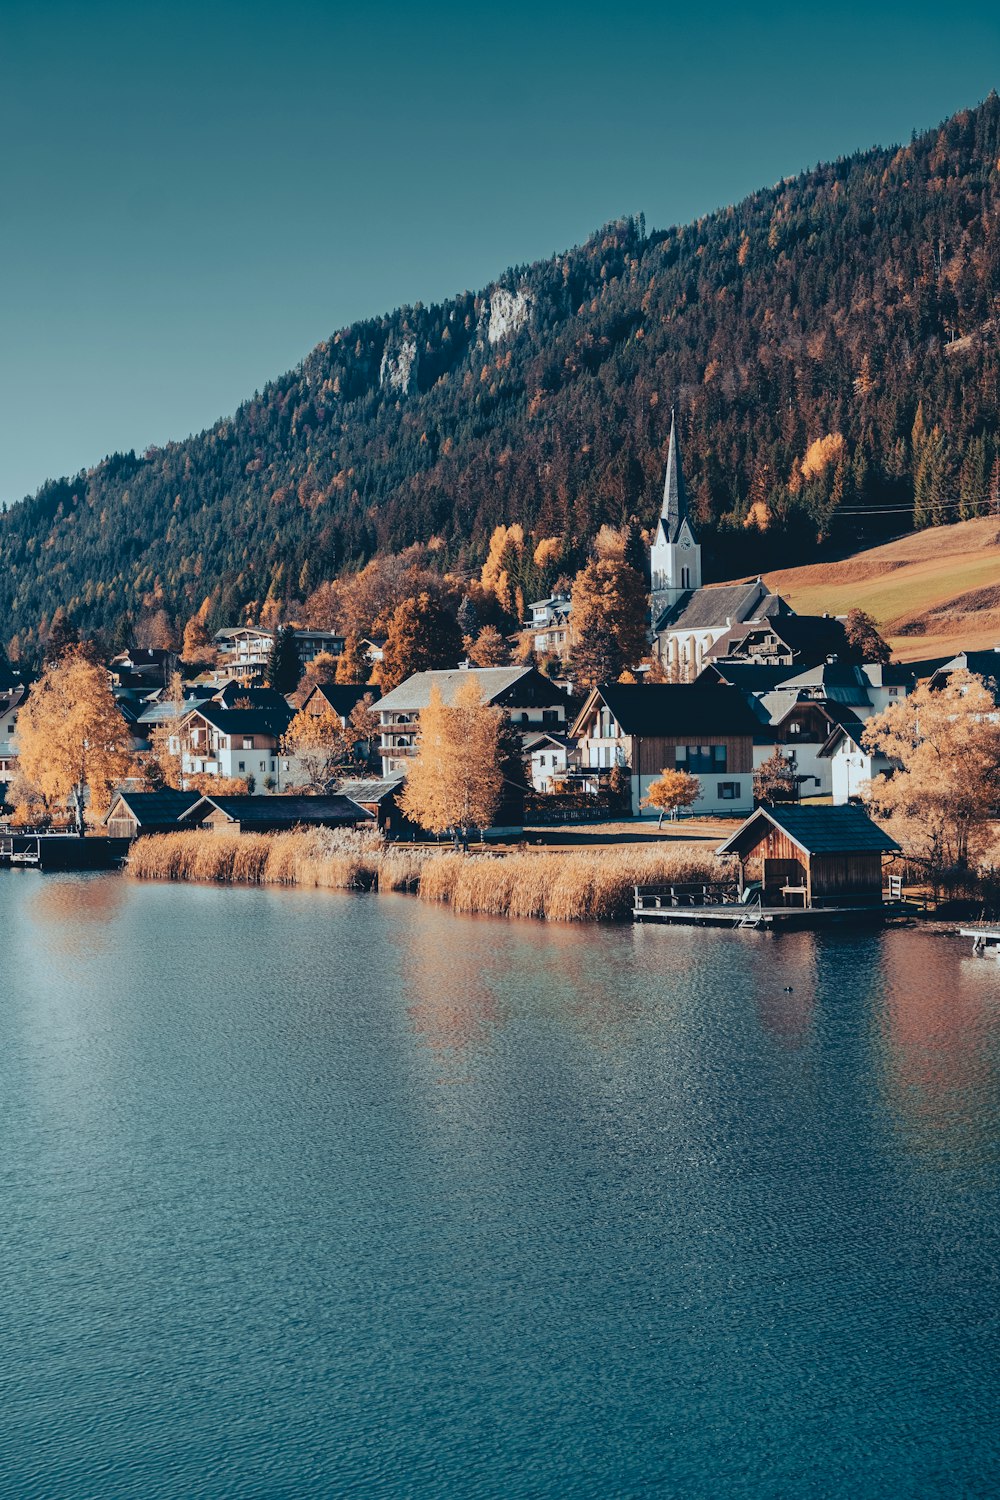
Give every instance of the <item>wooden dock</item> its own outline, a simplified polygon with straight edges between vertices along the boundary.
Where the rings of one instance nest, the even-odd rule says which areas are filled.
[[[635,886],[634,892],[633,918],[634,922],[685,925],[723,926],[739,930],[820,928],[838,925],[879,923],[911,914],[903,903],[893,900],[824,906],[807,906],[802,903],[772,906],[740,900],[737,888],[691,884],[658,886]]]
[[[1000,960],[1000,929],[974,928],[963,928],[958,931],[960,936],[973,938],[973,955],[985,957],[991,956]]]
[[[0,868],[26,868],[44,871],[92,871],[118,869],[128,854],[129,843],[127,839],[100,837],[81,837],[71,834],[41,832],[28,834],[8,834],[0,837]]]

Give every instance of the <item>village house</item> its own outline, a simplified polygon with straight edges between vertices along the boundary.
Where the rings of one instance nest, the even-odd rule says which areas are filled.
[[[631,780],[632,813],[656,816],[656,810],[641,806],[651,783],[666,769],[684,770],[698,778],[700,791],[693,810],[699,814],[733,816],[751,811],[753,804],[753,750],[759,722],[742,693],[732,687],[689,684],[643,685],[613,683],[597,687],[590,693],[569,733],[579,741],[582,767],[592,790],[606,783],[613,766],[627,767]]]
[[[284,713],[255,708],[229,708],[213,703],[205,703],[188,711],[181,723],[179,741],[182,777],[200,774],[230,778],[243,778],[267,791],[279,791],[285,786],[295,784],[298,769],[291,757],[281,757],[280,742],[293,714],[286,704]]]
[[[201,796],[178,820],[181,827],[202,828],[208,831],[236,833],[285,831],[298,827],[352,828],[374,822],[373,814],[343,794],[328,796],[311,795],[279,797],[250,795]]]
[[[565,782],[571,771],[580,766],[580,751],[578,743],[568,735],[552,731],[538,731],[524,736],[522,744],[529,771],[529,779],[535,791],[546,794],[553,792],[558,784]]]
[[[860,798],[868,782],[893,768],[893,763],[881,753],[866,749],[863,743],[864,722],[855,716],[845,714],[839,723],[835,724],[820,750],[820,755],[830,768],[830,793],[834,805],[843,805]]]
[[[388,778],[370,778],[344,779],[338,783],[338,793],[363,807],[374,817],[377,827],[393,838],[404,837],[421,832],[406,816],[399,805],[399,797],[405,784],[405,778],[399,776]]]
[[[850,649],[843,619],[828,615],[814,616],[794,614],[788,611],[734,626],[712,644],[705,653],[705,663],[733,665],[741,662],[775,666],[800,671],[816,666],[831,658],[848,659]]]
[[[547,598],[529,604],[530,616],[525,622],[525,629],[531,633],[533,650],[540,657],[556,655],[562,661],[568,656],[572,640],[572,629],[571,620],[572,606],[570,595],[566,593],[555,593]]]
[[[25,683],[11,679],[0,683],[0,782],[8,784],[14,776],[17,766],[17,749],[16,726],[18,713],[27,698],[28,689]]]
[[[416,755],[420,713],[429,705],[433,688],[437,689],[445,706],[452,703],[460,690],[472,678],[478,682],[483,702],[505,709],[514,725],[524,733],[540,729],[565,730],[568,702],[565,694],[549,679],[532,667],[511,666],[490,668],[465,667],[454,670],[438,670],[414,674],[375,704],[381,727],[381,753],[383,776],[405,773],[408,762]]]
[[[759,807],[716,851],[719,856],[737,855],[740,863],[740,889],[746,884],[746,861],[754,855],[761,863],[761,905],[768,908],[796,904],[806,907],[839,906],[879,909],[883,902],[883,866],[885,855],[899,852],[899,847],[861,808],[853,805],[833,807],[765,806]]]
[[[217,654],[217,676],[228,676],[246,684],[265,675],[275,641],[275,631],[257,627],[241,626],[219,630],[214,637],[214,644]],[[341,655],[344,647],[344,638],[335,632],[309,629],[294,628],[292,632],[302,671],[320,654]]]

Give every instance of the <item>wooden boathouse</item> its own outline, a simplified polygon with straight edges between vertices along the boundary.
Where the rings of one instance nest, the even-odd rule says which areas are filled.
[[[774,806],[765,804],[758,807],[716,852],[720,856],[735,855],[739,860],[742,890],[745,886],[746,861],[755,854],[761,858],[761,905],[813,907],[879,905],[883,902],[883,862],[886,855],[900,852],[898,844],[868,816],[864,809],[853,804],[834,806]]]
[[[713,924],[743,927],[816,926],[851,920],[879,920],[902,911],[897,884],[884,888],[883,867],[886,856],[898,853],[900,848],[859,806],[775,806],[759,806],[716,851],[719,857],[738,860],[737,877],[720,878],[718,885],[636,887],[634,913],[635,921]],[[749,860],[759,860],[759,878],[747,878]]]

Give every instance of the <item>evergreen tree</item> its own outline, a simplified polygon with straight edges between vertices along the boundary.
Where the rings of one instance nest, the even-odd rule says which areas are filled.
[[[269,656],[265,677],[267,685],[286,696],[293,692],[297,686],[301,674],[298,650],[293,629],[287,626],[281,626],[276,633]]]

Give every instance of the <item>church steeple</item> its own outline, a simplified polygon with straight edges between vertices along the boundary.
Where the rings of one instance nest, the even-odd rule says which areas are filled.
[[[701,550],[691,529],[678,440],[675,414],[672,409],[670,434],[661,511],[651,552],[651,596],[653,629],[662,615],[690,592],[701,587]]]
[[[671,426],[661,512],[661,519],[668,541],[676,541],[682,521],[688,517],[687,500],[682,471],[676,429],[676,418],[672,407],[671,414]]]

